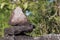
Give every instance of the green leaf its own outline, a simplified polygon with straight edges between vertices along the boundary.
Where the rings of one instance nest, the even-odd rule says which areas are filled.
[[[27,9],[28,5],[28,2],[27,2],[23,5],[24,9]]]
[[[3,8],[6,4],[4,1],[2,4],[1,2],[1,7],[0,8],[3,9]]]

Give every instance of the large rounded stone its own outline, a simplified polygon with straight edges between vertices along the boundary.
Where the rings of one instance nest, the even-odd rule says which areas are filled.
[[[12,26],[8,28],[5,28],[4,30],[4,34],[5,36],[10,35],[20,34],[22,31],[22,33],[27,32],[29,32],[33,31],[34,26],[29,24],[28,25],[24,25],[18,26]]]

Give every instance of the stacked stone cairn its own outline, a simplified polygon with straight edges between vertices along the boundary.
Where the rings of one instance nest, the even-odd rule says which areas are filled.
[[[33,38],[31,37],[28,36],[30,35],[26,35],[26,32],[32,32],[34,27],[28,20],[26,16],[24,14],[21,8],[20,7],[16,7],[12,12],[12,13],[10,17],[9,24],[12,26],[8,28],[5,28],[4,33],[5,31],[4,35],[5,39],[8,40],[33,40]],[[26,37],[27,37],[27,38],[26,39]]]
[[[22,11],[23,10],[19,7],[16,7],[13,11],[10,18],[9,23],[11,26],[12,27],[6,28],[4,30],[4,38],[0,38],[0,40],[60,40],[60,34],[50,34],[38,37],[32,37],[28,35],[26,35],[26,32],[32,32],[34,28],[34,25],[33,25],[29,22],[27,18]]]

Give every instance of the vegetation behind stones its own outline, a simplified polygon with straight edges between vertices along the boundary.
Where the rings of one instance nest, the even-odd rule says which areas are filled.
[[[32,24],[35,25],[35,29],[30,33],[25,33],[32,36],[40,36],[46,34],[55,33],[59,34],[60,32],[60,11],[59,6],[60,8],[60,2],[59,4],[60,1],[58,0],[52,0],[54,1],[48,0],[20,0],[16,1],[12,0],[13,1],[9,0],[0,0],[0,36],[2,36],[3,38],[4,34],[4,28],[11,26],[8,24],[8,23],[10,15],[13,9],[17,7],[15,6],[20,6],[27,17]]]

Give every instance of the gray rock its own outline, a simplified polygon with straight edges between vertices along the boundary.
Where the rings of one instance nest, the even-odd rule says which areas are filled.
[[[4,37],[4,40],[14,40],[14,37],[12,36],[7,36],[9,37]]]
[[[15,40],[34,40],[33,37],[27,36],[15,36]]]
[[[2,38],[0,38],[0,40],[60,40],[60,34],[47,34],[49,35],[45,35],[38,37],[36,37],[24,36],[19,35],[21,36],[10,36]]]
[[[14,26],[19,25],[29,24],[28,23],[28,19],[27,18],[20,7],[16,7],[13,11],[10,18],[9,24]]]
[[[4,29],[4,34],[5,36],[8,35],[20,34],[21,32],[25,33],[23,32],[31,32],[33,29],[33,25],[24,25],[20,26],[15,26],[7,28]]]
[[[35,37],[34,40],[60,40],[60,35],[58,34],[59,35],[55,34],[47,34],[49,35],[44,35],[39,37]]]

